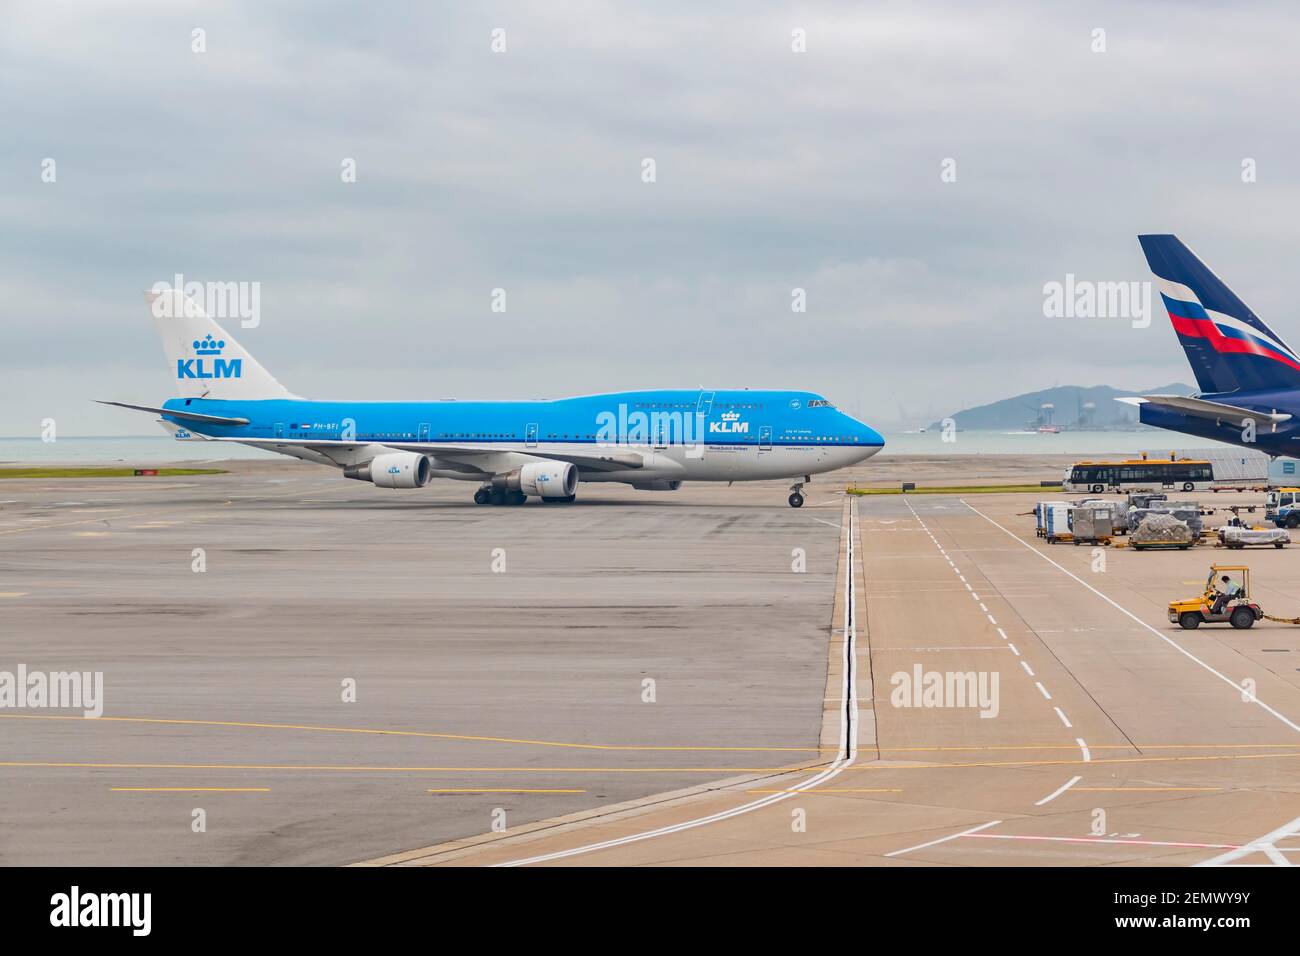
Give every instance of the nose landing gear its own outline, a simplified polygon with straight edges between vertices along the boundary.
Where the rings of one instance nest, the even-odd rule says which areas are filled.
[[[811,481],[811,476],[805,476],[804,480],[791,486],[791,493],[788,499],[789,507],[796,508],[802,507],[804,503],[804,497],[801,492],[804,484]]]

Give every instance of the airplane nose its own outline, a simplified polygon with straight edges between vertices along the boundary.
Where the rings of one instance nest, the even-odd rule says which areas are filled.
[[[877,453],[882,449],[885,443],[884,437],[874,429],[866,424],[855,419],[850,419],[853,423],[855,440],[863,452],[862,459],[868,458]]]

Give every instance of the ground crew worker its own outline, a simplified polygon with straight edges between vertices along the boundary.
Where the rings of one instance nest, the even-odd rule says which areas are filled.
[[[1222,613],[1223,609],[1240,591],[1240,586],[1230,580],[1228,574],[1221,577],[1221,583],[1216,586],[1217,594],[1212,609],[1212,614],[1216,615]]]

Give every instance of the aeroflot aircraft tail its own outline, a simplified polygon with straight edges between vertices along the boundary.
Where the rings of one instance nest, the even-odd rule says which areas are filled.
[[[1174,235],[1142,235],[1138,238],[1156,280],[1174,331],[1187,356],[1201,391],[1196,396],[1154,395],[1119,399],[1138,405],[1140,422],[1206,438],[1210,438],[1275,455],[1296,455],[1300,450],[1300,357]]]
[[[1157,282],[1165,307],[1202,392],[1215,393],[1300,388],[1300,358],[1175,235],[1141,235],[1139,240]]]
[[[179,439],[239,443],[342,469],[344,476],[388,488],[419,488],[435,477],[477,482],[476,504],[522,504],[529,496],[548,502],[574,502],[579,481],[621,482],[642,490],[673,491],[685,481],[737,481],[793,477],[789,505],[803,505],[802,487],[812,476],[864,460],[884,446],[880,435],[815,392],[736,389],[646,390],[543,401],[434,402],[308,401],[291,394],[231,335],[179,291],[168,290],[148,297],[177,393],[162,403],[105,402],[158,415],[160,423]]]

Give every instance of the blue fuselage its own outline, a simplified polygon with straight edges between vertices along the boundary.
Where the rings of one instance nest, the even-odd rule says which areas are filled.
[[[163,416],[186,432],[228,440],[246,440],[286,454],[296,454],[289,446],[339,442],[368,443],[438,456],[441,449],[478,449],[545,458],[549,449],[574,454],[621,449],[637,450],[645,463],[626,475],[618,471],[583,475],[584,480],[644,480],[660,477],[699,480],[740,480],[820,473],[860,461],[879,451],[885,441],[874,429],[835,408],[822,396],[807,391],[707,390],[628,391],[554,400],[517,401],[360,402],[289,399],[247,400],[171,399],[164,409],[248,420],[246,425],[216,424]]]

